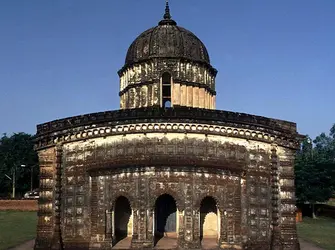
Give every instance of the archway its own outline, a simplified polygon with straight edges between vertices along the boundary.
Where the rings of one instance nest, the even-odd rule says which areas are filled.
[[[167,194],[163,194],[157,198],[155,205],[155,223],[154,227],[155,231],[155,246],[160,240],[160,244],[164,245],[165,244],[173,244],[175,243],[170,241],[173,240],[176,244],[177,232],[177,210],[176,203],[173,197]]]
[[[200,239],[202,243],[202,245],[210,248],[216,246],[219,233],[219,212],[218,208],[217,203],[213,197],[207,196],[202,201],[200,207]]]
[[[115,203],[114,212],[114,232],[115,242],[116,244],[126,238],[131,236],[132,232],[132,222],[131,217],[132,213],[129,201],[126,197],[122,196],[118,197]]]

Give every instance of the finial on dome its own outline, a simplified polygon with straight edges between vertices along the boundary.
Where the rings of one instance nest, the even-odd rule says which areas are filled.
[[[170,11],[169,4],[168,0],[166,0],[166,5],[165,10],[164,19],[171,19]]]
[[[171,18],[170,9],[168,0],[166,0],[166,2],[165,13],[163,17],[164,19],[159,22],[159,25],[176,25],[177,23],[173,20]]]

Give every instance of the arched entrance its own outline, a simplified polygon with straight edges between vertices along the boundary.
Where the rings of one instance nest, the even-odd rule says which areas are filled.
[[[207,196],[202,201],[200,207],[200,239],[204,249],[209,248],[217,246],[217,242],[219,233],[219,212],[218,208],[217,203],[213,197]]]
[[[115,244],[117,244],[122,241],[125,242],[128,240],[124,240],[128,237],[131,237],[132,233],[132,213],[129,201],[126,197],[122,196],[118,197],[115,203],[114,212],[114,234]]]
[[[176,203],[173,197],[167,194],[162,194],[164,195],[159,196],[155,204],[155,223],[154,227],[155,231],[155,245],[161,244],[166,244],[169,240],[168,244],[175,244],[171,240],[176,242],[177,234],[177,210]]]

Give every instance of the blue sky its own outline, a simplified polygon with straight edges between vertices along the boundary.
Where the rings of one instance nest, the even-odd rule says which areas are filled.
[[[2,118],[0,124],[0,133],[24,132],[35,133],[36,124],[60,118],[94,112],[119,109],[118,91],[119,83],[117,72],[123,65],[126,52],[132,41],[143,31],[157,24],[164,12],[164,0],[101,0],[97,1],[89,0],[1,0],[0,5],[0,113]],[[170,0],[171,14],[178,24],[192,31],[205,43],[210,55],[212,65],[219,70],[217,81],[217,108],[227,110],[254,114],[297,122],[300,133],[314,137],[322,132],[328,132],[335,120],[335,26],[335,0],[284,0],[280,1],[256,0],[210,0],[206,1]]]

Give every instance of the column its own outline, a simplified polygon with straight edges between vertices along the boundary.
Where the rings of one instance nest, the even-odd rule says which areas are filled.
[[[295,151],[291,149],[285,149],[283,155],[278,155],[278,167],[280,167],[281,171],[277,170],[280,172],[281,181],[278,180],[278,187],[280,184],[280,191],[279,204],[281,204],[283,209],[281,212],[281,221],[280,225],[281,229],[281,239],[283,243],[283,249],[300,249],[296,228],[296,217],[295,219],[296,211],[295,200],[294,171],[294,167]]]
[[[139,175],[138,182],[134,185],[136,185],[137,203],[136,201],[137,206],[134,210],[134,215],[133,219],[134,227],[134,232],[131,246],[134,248],[149,248],[153,247],[153,242],[154,244],[153,237],[153,216],[152,209],[154,208],[149,208],[150,205],[148,199],[148,186],[149,184],[146,178],[142,179]]]
[[[113,220],[112,219],[112,212],[108,210],[106,210],[106,236],[105,236],[107,241],[112,241],[112,231],[114,227],[112,225],[112,221],[115,221]]]
[[[184,189],[186,190],[185,195],[185,207],[183,212],[182,225],[184,226],[183,231],[182,237],[184,237],[179,240],[179,246],[185,249],[197,249],[201,248],[200,243],[200,239],[196,229],[197,225],[195,224],[199,224],[200,218],[199,214],[199,210],[194,208],[193,203],[193,194],[194,196],[193,184],[185,183],[185,187]]]
[[[181,85],[181,99],[180,104],[183,106],[187,106],[187,86],[185,85]]]
[[[193,107],[197,108],[198,106],[199,108],[199,87],[193,87]]]
[[[177,232],[178,236],[177,234],[178,240],[178,246],[183,246],[184,240],[184,211],[179,211],[178,209],[178,215],[177,219],[178,221],[177,220],[178,225],[177,230],[178,230]]]
[[[154,239],[154,210],[150,208],[148,209],[147,210],[147,216],[148,218],[147,223],[148,221],[147,226],[147,238],[149,241],[153,241]]]
[[[129,103],[129,90],[127,90],[124,94],[125,98],[124,105],[124,109],[128,109],[130,104]]]
[[[220,231],[219,246],[220,248],[224,248],[229,247],[228,242],[227,225],[227,212],[224,208],[220,213],[221,218],[220,219]]]
[[[278,168],[277,155],[275,145],[273,145],[273,147],[271,151],[271,184],[272,190],[271,194],[272,198],[272,230],[271,245],[271,249],[274,250],[283,250],[281,235],[279,224],[279,185],[278,172]]]
[[[55,209],[54,232],[51,249],[63,249],[62,233],[61,228],[61,204],[62,196],[61,198],[62,180],[62,162],[63,150],[62,145],[58,145],[56,149],[56,161],[55,182],[55,201],[54,205]]]
[[[132,248],[136,248],[138,246],[139,240],[139,223],[139,213],[138,209],[133,209],[133,229],[132,242],[131,244]]]
[[[241,237],[242,237],[241,241],[243,242],[243,239],[246,239],[248,235],[248,210],[247,206],[248,202],[247,195],[247,186],[246,182],[245,173],[242,173],[241,184],[240,183],[241,187]]]
[[[98,212],[98,207],[97,209],[98,204],[97,191],[98,191],[97,178],[99,177],[93,176],[91,178],[91,198],[90,202],[91,212],[91,224],[90,222],[91,228],[91,238],[96,238],[97,232],[97,228],[98,220],[97,216]]]
[[[203,88],[199,88],[199,108],[204,108],[205,104],[205,89]]]
[[[161,106],[161,100],[162,102],[161,93],[161,84],[159,83],[155,83],[153,84],[152,99],[152,105],[155,106]]]
[[[208,92],[205,88],[205,101],[204,108],[206,109],[210,108],[208,106],[208,99],[209,97]]]
[[[191,86],[187,86],[187,106],[189,107],[193,107],[193,87]]]
[[[178,83],[174,83],[173,86],[173,93],[171,99],[172,99],[171,101],[173,105],[173,106],[177,106],[180,105],[180,84]]]
[[[54,219],[55,219],[53,215],[54,211],[54,207],[53,196],[49,197],[43,195],[47,189],[45,185],[44,186],[40,179],[40,197],[44,199],[45,205],[49,206],[47,210],[42,208],[42,206],[39,206],[38,216],[37,235],[35,243],[34,249],[48,249],[50,246],[50,242],[52,239],[54,228]],[[40,177],[50,180],[53,189],[55,183],[54,170],[56,167],[56,159],[55,148],[50,148],[46,149],[40,150],[38,152],[40,171]]]
[[[216,97],[214,94],[212,98],[213,98],[213,100],[212,109],[216,109]]]

